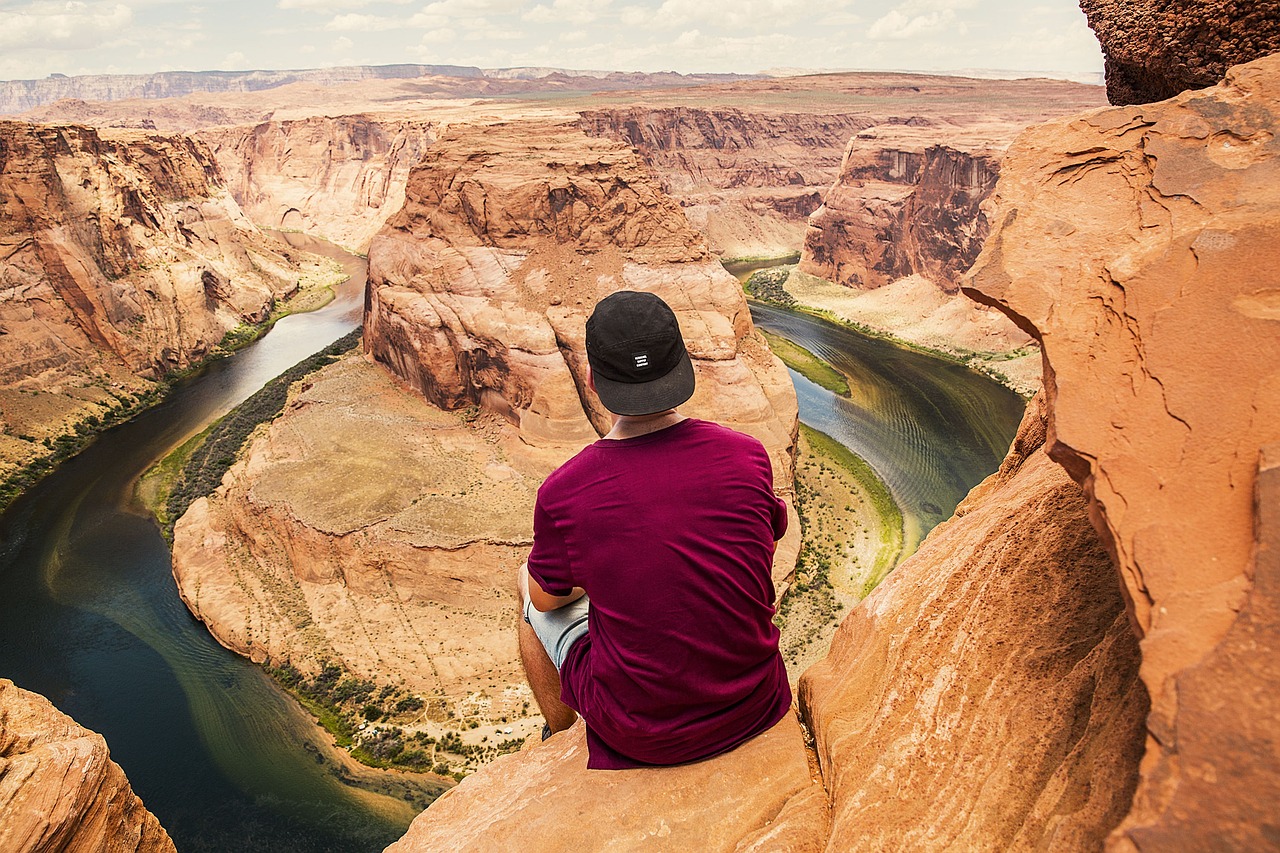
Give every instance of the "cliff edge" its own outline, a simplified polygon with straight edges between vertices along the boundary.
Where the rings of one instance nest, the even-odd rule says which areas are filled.
[[[42,851],[63,851],[67,853],[174,853],[175,848],[167,833],[132,790],[121,768],[111,760],[103,737],[82,728],[41,696],[18,688],[10,681],[0,679],[0,848],[8,853],[38,853]]]

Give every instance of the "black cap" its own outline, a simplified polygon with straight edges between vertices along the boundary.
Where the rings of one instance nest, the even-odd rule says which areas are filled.
[[[648,292],[618,291],[600,300],[586,324],[586,347],[597,393],[606,408],[618,415],[646,415],[664,411],[682,404],[692,396],[695,385],[694,373],[674,312],[660,297]]]

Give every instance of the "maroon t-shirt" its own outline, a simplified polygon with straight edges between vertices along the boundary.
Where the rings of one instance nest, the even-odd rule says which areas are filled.
[[[528,562],[530,574],[547,593],[565,596],[575,585],[587,590],[591,603],[588,635],[575,643],[561,669],[562,700],[581,714],[588,725],[589,768],[610,769],[689,762],[724,752],[774,725],[789,711],[791,695],[773,621],[771,569],[775,541],[787,530],[785,504],[773,494],[771,464],[763,446],[753,438],[710,422],[688,419],[662,430],[632,439],[596,441],[553,473],[539,490],[534,517],[534,544]]]

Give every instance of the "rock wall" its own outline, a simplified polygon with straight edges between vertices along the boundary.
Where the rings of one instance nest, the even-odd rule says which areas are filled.
[[[940,128],[879,127],[858,134],[848,143],[837,180],[827,193],[822,207],[810,217],[800,267],[801,271],[854,289],[873,289],[919,273],[951,294],[958,290],[957,279],[975,260],[989,229],[979,205],[994,188],[1003,151],[1021,127],[1008,126],[998,131],[948,133]]]
[[[713,254],[732,257],[781,255],[796,249],[802,240],[804,220],[816,209],[838,171],[842,152],[849,137],[875,121],[861,111],[833,109],[826,112],[788,113],[757,109],[712,109],[688,106],[631,106],[581,112],[579,127],[588,135],[614,140],[635,148],[659,180],[663,190],[679,200],[692,224],[706,236]]]
[[[4,445],[0,450],[19,459],[39,452],[32,445],[67,428],[60,418],[91,402],[115,406],[118,396],[140,391],[139,377],[153,379],[201,360],[237,324],[264,320],[277,299],[298,289],[299,266],[246,219],[218,180],[217,167],[205,147],[189,139],[136,132],[102,132],[87,128],[0,122],[0,408],[27,447]]]
[[[1206,0],[1080,0],[1080,5],[1103,48],[1108,96],[1112,104],[1123,105],[1163,100],[1189,89],[1198,89],[1219,83],[1231,66],[1257,59],[1280,49],[1280,3],[1275,0]]]
[[[615,143],[590,139],[571,126],[537,123],[452,128],[410,174],[406,203],[371,244],[364,341],[369,359],[343,359],[297,389],[287,410],[255,440],[212,497],[196,502],[175,528],[174,569],[183,597],[225,645],[256,660],[290,661],[308,672],[330,659],[358,676],[396,682],[492,726],[462,733],[468,738],[492,735],[503,717],[523,735],[540,729],[515,654],[513,580],[531,542],[533,495],[548,472],[608,428],[607,414],[585,387],[584,323],[597,298],[622,287],[653,290],[673,304],[685,332],[700,384],[687,413],[711,417],[760,437],[772,454],[778,491],[790,497],[797,416],[795,396],[785,369],[754,331],[738,282],[721,268],[635,155]],[[776,580],[785,589],[798,551],[799,525],[793,515],[793,530],[777,551]]]
[[[218,128],[201,131],[196,136],[208,145],[218,163],[226,185],[246,214],[256,223],[269,227],[300,231],[326,239],[362,253],[388,217],[402,206],[408,174],[435,138],[432,122],[351,115],[338,117],[320,116],[290,121],[268,121],[249,127]]]
[[[1280,295],[1274,272],[1280,262],[1280,146],[1274,134],[1280,102],[1280,55],[1234,68],[1222,85],[1155,104],[1105,110],[1031,129],[1009,153],[994,200],[994,230],[965,290],[999,306],[1042,343],[1050,413],[1048,451],[1087,490],[1094,522],[1121,574],[1132,624],[1142,637],[1142,678],[1152,696],[1146,754],[1132,812],[1112,840],[1115,849],[1265,849],[1276,845],[1275,804],[1280,801],[1280,767],[1273,736],[1280,728],[1280,680],[1274,526],[1275,446],[1280,440]]]
[[[172,853],[176,850],[167,833],[132,790],[121,768],[111,760],[103,737],[82,728],[40,696],[17,688],[11,681],[0,679],[0,848],[9,853],[42,853],[49,850],[70,853]]]

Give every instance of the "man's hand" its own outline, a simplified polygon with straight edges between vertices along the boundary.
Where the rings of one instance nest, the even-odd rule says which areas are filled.
[[[582,587],[574,587],[568,595],[559,596],[548,594],[528,572],[527,564],[521,566],[521,588],[527,595],[534,608],[540,612],[548,612],[559,608],[579,599],[586,593]]]

